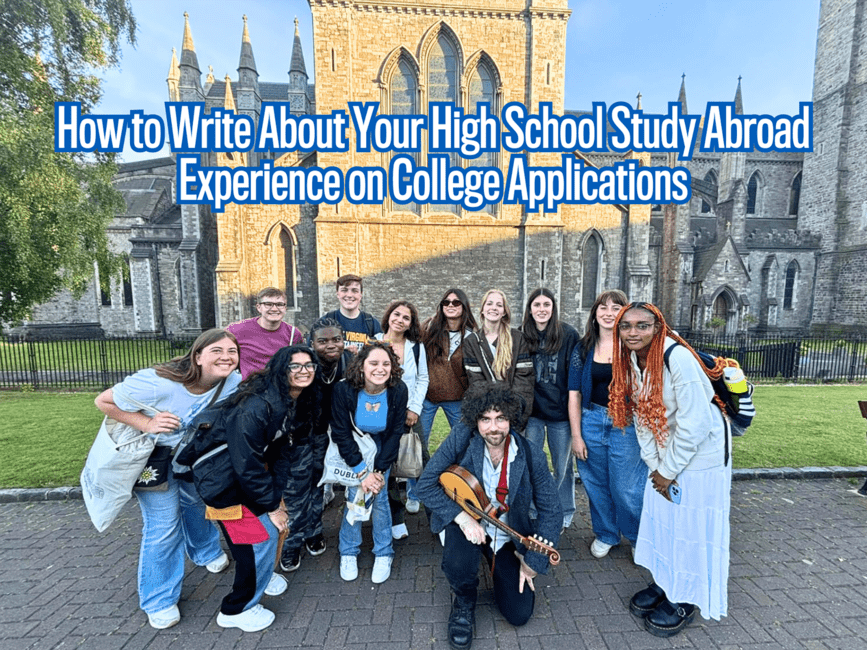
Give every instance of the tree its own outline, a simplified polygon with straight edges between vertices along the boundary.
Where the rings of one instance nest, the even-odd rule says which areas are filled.
[[[101,96],[101,79],[95,74],[118,63],[122,38],[134,44],[136,24],[128,0],[0,0],[0,322],[24,319],[35,304],[48,300],[65,286],[79,295],[94,276],[94,263],[99,264],[102,286],[107,289],[109,276],[121,273],[121,259],[110,252],[105,228],[125,204],[110,182],[116,171],[114,154],[55,153],[54,148],[54,101],[81,101],[83,114],[91,111]]]

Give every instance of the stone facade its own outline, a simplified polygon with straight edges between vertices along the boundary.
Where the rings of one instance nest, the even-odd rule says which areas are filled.
[[[487,288],[500,287],[511,304],[514,321],[519,321],[527,294],[538,286],[548,286],[559,299],[561,317],[582,329],[596,293],[607,288],[623,288],[632,299],[655,301],[678,330],[791,331],[829,323],[854,326],[867,322],[865,294],[867,231],[867,169],[855,164],[867,133],[867,109],[861,109],[860,44],[865,42],[862,0],[823,0],[819,29],[815,91],[815,153],[695,153],[690,163],[665,154],[573,153],[588,165],[605,166],[632,157],[645,166],[686,165],[693,175],[693,198],[688,205],[572,205],[550,213],[527,214],[519,205],[498,205],[476,213],[453,207],[383,205],[231,205],[216,215],[203,206],[174,206],[174,165],[170,159],[123,166],[116,184],[132,202],[131,179],[144,184],[150,202],[119,216],[110,234],[118,251],[129,252],[134,307],[124,307],[120,284],[114,288],[111,306],[100,306],[96,289],[75,304],[66,296],[36,311],[36,320],[44,322],[55,312],[72,321],[99,322],[109,334],[194,331],[213,324],[222,325],[253,315],[253,297],[264,285],[285,286],[290,304],[286,319],[304,329],[322,313],[337,306],[333,280],[348,272],[365,277],[365,309],[378,316],[394,298],[411,298],[426,317],[449,285],[465,288],[475,306]],[[556,114],[565,110],[566,30],[570,15],[567,0],[405,1],[310,0],[316,85],[310,85],[297,25],[292,51],[286,54],[290,83],[260,82],[245,18],[237,80],[201,76],[188,17],[185,21],[180,62],[173,52],[167,81],[169,99],[205,102],[207,109],[226,107],[258,119],[262,101],[286,101],[294,114],[345,110],[347,100],[380,102],[380,113],[427,113],[428,101],[451,100],[472,113],[475,101],[489,101],[495,114],[510,101],[520,101],[536,112],[541,101],[550,101]],[[276,166],[388,167],[391,153],[357,152],[351,127],[351,152],[203,154],[203,165],[256,165],[261,158],[273,159]],[[530,154],[530,165],[560,165],[560,154]],[[501,150],[492,159],[505,173],[511,154]],[[685,79],[677,99],[688,112]],[[739,80],[734,102],[742,113],[744,104]],[[426,164],[427,141],[417,159]]]

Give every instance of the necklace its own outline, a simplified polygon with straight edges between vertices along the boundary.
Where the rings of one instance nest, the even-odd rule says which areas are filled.
[[[337,370],[339,364],[339,360],[338,363],[335,363],[331,371],[330,376],[325,376],[324,371],[322,374],[322,381],[327,385],[332,384],[336,376]]]

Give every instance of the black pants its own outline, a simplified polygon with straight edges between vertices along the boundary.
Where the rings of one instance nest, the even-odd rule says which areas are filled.
[[[257,575],[256,558],[254,552],[254,544],[235,544],[232,540],[225,528],[222,521],[218,521],[231,555],[235,562],[235,572],[232,590],[222,601],[220,612],[227,615],[234,615],[242,613],[255,597],[257,589]],[[270,576],[272,567],[268,566],[267,569]]]
[[[449,523],[445,529],[445,542],[443,552],[442,569],[456,596],[462,600],[475,603],[477,595],[479,563],[483,554],[490,568],[493,558],[493,553],[489,544],[475,545],[468,541],[456,523]],[[515,556],[516,548],[512,541],[508,541],[495,555],[493,579],[494,599],[500,611],[509,623],[516,626],[524,625],[532,615],[535,602],[535,594],[528,584],[524,585],[523,593],[518,592],[520,567],[520,560]]]

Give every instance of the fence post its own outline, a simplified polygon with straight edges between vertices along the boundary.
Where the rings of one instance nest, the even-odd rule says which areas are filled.
[[[107,361],[107,347],[105,338],[100,338],[99,343],[100,354],[103,391],[109,388],[108,366]]]
[[[34,389],[38,389],[38,375],[36,359],[36,351],[33,344],[34,342],[30,340],[27,340],[29,361],[31,377],[31,384]]]

